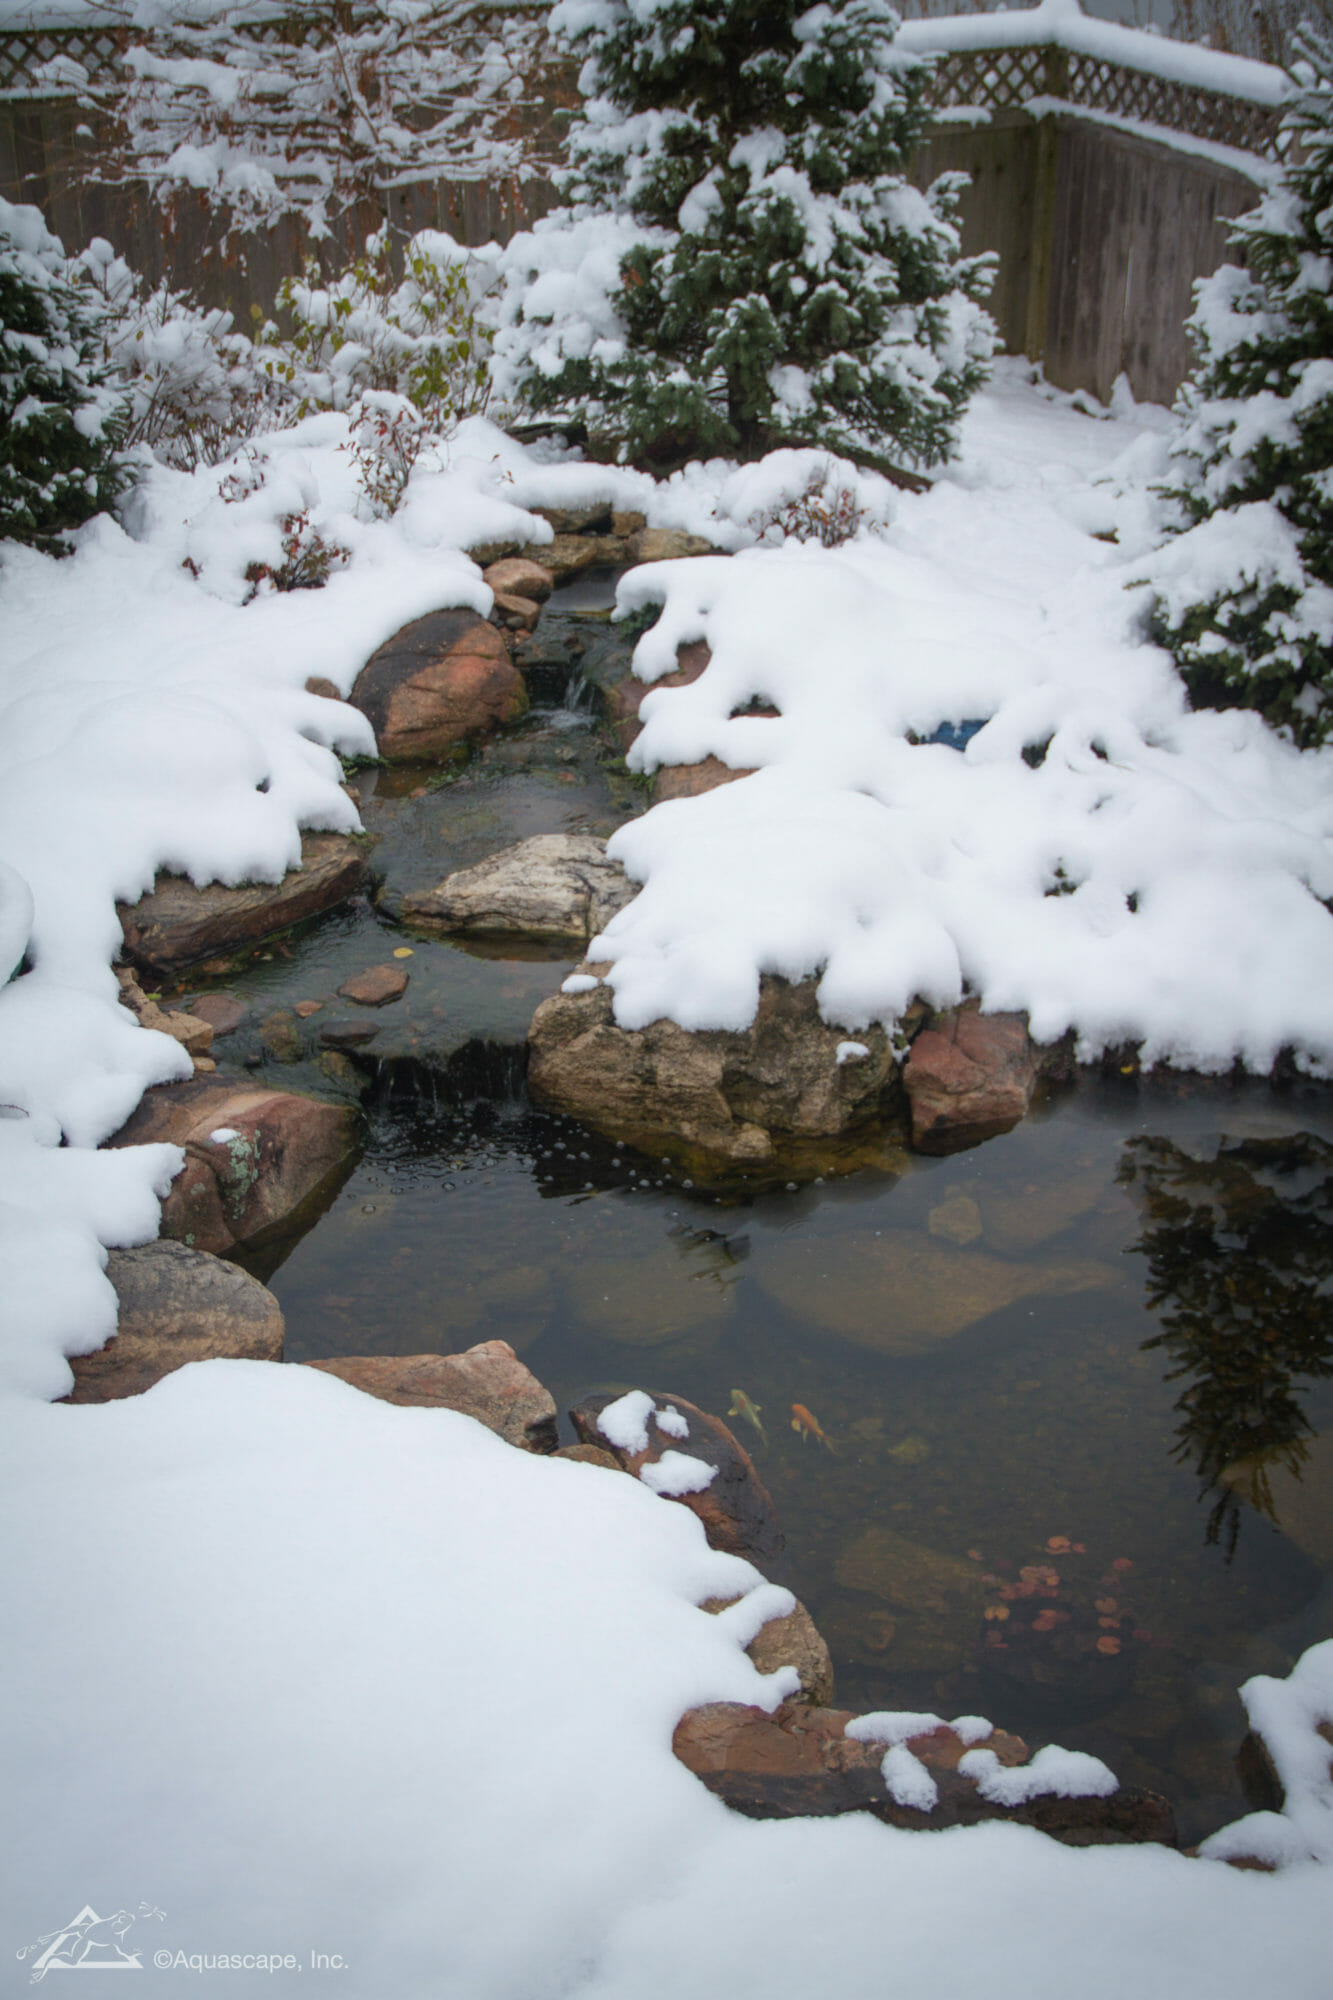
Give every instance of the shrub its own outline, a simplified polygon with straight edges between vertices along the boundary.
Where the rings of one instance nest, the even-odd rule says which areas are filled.
[[[58,549],[64,532],[110,506],[130,476],[121,448],[126,421],[125,404],[112,385],[101,346],[99,308],[69,280],[63,246],[48,231],[37,208],[0,202],[0,536]]]
[[[1333,732],[1333,42],[1306,30],[1298,38],[1297,92],[1283,123],[1293,145],[1279,181],[1235,227],[1233,238],[1246,251],[1248,268],[1226,265],[1198,286],[1190,328],[1198,358],[1177,406],[1176,479],[1167,491],[1176,509],[1176,536],[1154,560],[1155,634],[1175,656],[1196,706],[1254,708],[1303,747],[1323,743]]]

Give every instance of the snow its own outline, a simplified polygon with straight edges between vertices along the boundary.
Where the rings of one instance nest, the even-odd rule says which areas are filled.
[[[679,1440],[689,1436],[689,1425],[687,1421],[674,1406],[669,1405],[663,1409],[659,1409],[656,1414],[656,1427],[662,1432]]]
[[[719,1468],[706,1463],[693,1455],[667,1449],[655,1462],[644,1464],[638,1478],[653,1492],[664,1497],[678,1497],[705,1490],[717,1475]]]
[[[959,1761],[958,1770],[975,1779],[981,1796],[999,1805],[1016,1806],[1042,1796],[1078,1797],[1111,1795],[1119,1788],[1117,1778],[1102,1761],[1087,1753],[1070,1751],[1051,1744],[1039,1750],[1026,1766],[1009,1768],[1002,1766],[995,1751],[983,1747],[968,1750]]]
[[[1316,1648],[1285,1683],[1247,1684],[1252,1716],[1272,1736],[1290,1805],[1259,1833],[1282,1868],[1273,1878],[1155,1849],[1067,1850],[1015,1825],[917,1837],[867,1819],[757,1823],[730,1814],[670,1754],[682,1711],[708,1700],[776,1706],[795,1674],[758,1675],[742,1648],[793,1601],[744,1562],[709,1550],[698,1518],[620,1473],[516,1452],[461,1415],[385,1405],[316,1370],[233,1361],[191,1365],[126,1403],[61,1407],[68,1364],[114,1330],[107,1247],[151,1241],[177,1149],[96,1150],[151,1082],[187,1071],[179,1045],[139,1027],[115,997],[116,906],[171,866],[205,879],[275,878],[296,856],[301,826],[355,827],[335,752],[369,747],[356,713],[303,692],[310,673],[348,689],[366,655],[406,621],[449,602],[490,608],[467,541],[539,538],[530,507],[596,488],[743,552],[629,578],[624,602],[665,599],[664,638],[645,640],[640,665],[660,675],[679,636],[709,636],[715,661],[696,688],[650,695],[650,755],[715,743],[760,776],[648,814],[622,839],[648,884],[612,954],[617,1005],[657,988],[685,1011],[742,1013],[765,955],[825,969],[825,1003],[853,1015],[891,1000],[881,946],[891,933],[903,990],[955,991],[964,970],[995,1006],[1033,1003],[1047,1029],[1071,1017],[1089,1039],[1127,1023],[1179,1055],[1295,1043],[1328,1056],[1330,758],[1297,758],[1252,716],[1188,716],[1166,661],[1143,640],[1130,581],[1145,549],[1161,419],[1124,401],[1099,422],[1008,368],[965,426],[963,461],[924,496],[882,494],[878,525],[841,550],[755,544],[735,467],[697,467],[666,485],[524,452],[476,419],[418,468],[393,520],[366,519],[336,414],[262,441],[269,486],[308,498],[312,523],[349,552],[322,590],[239,599],[244,554],[269,516],[219,499],[225,469],[153,472],[123,527],[93,522],[64,562],[6,545],[0,563],[0,950],[21,971],[0,990],[0,1480],[7,1523],[4,1933],[16,1953],[81,1909],[160,1908],[129,1939],[170,1953],[338,1954],[345,2000],[619,2000],[674,1991],[684,1962],[733,2000],[988,1992],[1009,1996],[1239,2000],[1280,1986],[1286,2000],[1321,2000],[1326,1987],[1326,1824],[1333,1796],[1309,1739],[1328,1702],[1329,1649]],[[714,875],[692,931],[672,912],[703,838]],[[987,713],[963,752],[905,738]],[[609,1422],[646,1443],[653,1399],[637,1391]],[[1044,1784],[1089,1778],[1060,1752],[1031,1767]],[[1057,857],[1081,873],[1075,895],[1042,895]],[[783,717],[729,719],[755,693],[775,696]],[[754,829],[718,811],[729,794],[751,801]],[[1049,731],[1053,747],[1037,772],[1019,752]],[[277,1971],[265,1990],[299,1995],[311,1982]]]
[[[1333,1643],[1333,1639],[1309,1649],[1285,1681],[1261,1674],[1244,1683],[1240,1691],[1252,1729],[1267,1745],[1284,1797],[1283,1811],[1254,1813],[1215,1834],[1204,1843],[1202,1851],[1212,1859],[1248,1858],[1279,1868],[1296,1862],[1333,1861],[1333,1732]]]
[[[648,1422],[656,1410],[653,1400],[646,1392],[635,1390],[627,1393],[605,1407],[597,1419],[597,1427],[606,1440],[619,1449],[632,1453],[646,1451],[649,1445]]]

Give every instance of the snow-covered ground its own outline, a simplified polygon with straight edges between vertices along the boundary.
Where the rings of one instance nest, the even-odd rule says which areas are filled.
[[[1182,1061],[1267,1063],[1286,1042],[1316,1071],[1333,1061],[1333,752],[1296,757],[1250,716],[1189,716],[1167,662],[1142,639],[1141,571],[1162,414],[1126,406],[1100,420],[1006,366],[968,420],[961,463],[922,497],[859,482],[881,530],[840,551],[746,546],[752,516],[805,483],[810,463],[697,470],[656,491],[636,475],[534,460],[481,422],[463,430],[389,523],[359,520],[343,418],[318,418],[270,442],[267,484],[229,506],[213,473],[156,473],[128,525],[94,522],[65,563],[7,548],[0,566],[0,949],[27,969],[0,991],[0,1284],[9,1565],[4,1936],[17,1954],[88,1907],[141,1914],[127,1940],[172,2000],[206,1979],[176,1955],[291,1955],[304,1971],[213,1970],[208,1979],[297,1993],[324,1976],[369,1999],[545,2000],[545,1996],[884,1994],[1323,1995],[1333,1804],[1310,1724],[1333,1703],[1333,1646],[1308,1655],[1299,1680],[1254,1691],[1289,1758],[1289,1813],[1232,1839],[1288,1864],[1271,1878],[1153,1850],[1072,1852],[1012,1826],[912,1837],[866,1821],[758,1824],[732,1818],[670,1756],[673,1723],[695,1701],[779,1699],[741,1652],[745,1628],[694,1607],[760,1581],[747,1565],[707,1550],[696,1520],[625,1478],[517,1454],[460,1416],[386,1407],[310,1370],[209,1362],[126,1404],[54,1409],[70,1354],[99,1345],[115,1323],[104,1246],[150,1239],[174,1149],[96,1153],[148,1084],[186,1067],[177,1045],[138,1029],[114,997],[115,898],[137,896],[161,867],[232,880],[276,875],[296,857],[298,825],[351,825],[334,749],[366,746],[360,718],[303,694],[312,672],[347,686],[374,645],[435,605],[490,602],[463,544],[541,529],[522,508],[603,494],[744,552],[636,574],[623,602],[666,597],[640,666],[660,673],[680,637],[708,636],[715,662],[696,685],[650,698],[640,759],[719,755],[760,775],[633,822],[618,844],[646,891],[606,934],[623,1019],[740,1020],[762,967],[823,972],[826,1010],[851,1028],[921,992],[947,1000],[965,977],[995,1006],[1029,1006],[1039,1032],[1139,1038]],[[322,592],[243,599],[245,564],[275,552],[278,518],[298,507],[351,554]],[[987,717],[964,751],[905,739]],[[773,699],[783,717],[731,717],[753,694]]]

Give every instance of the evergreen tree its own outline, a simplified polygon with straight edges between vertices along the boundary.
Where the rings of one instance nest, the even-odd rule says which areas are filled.
[[[1249,268],[1226,264],[1198,287],[1191,327],[1197,364],[1177,406],[1179,476],[1168,492],[1178,507],[1180,535],[1155,560],[1155,634],[1175,656],[1197,707],[1254,707],[1303,747],[1321,743],[1333,732],[1333,42],[1306,29],[1296,39],[1300,57],[1294,71],[1297,90],[1283,122],[1293,144],[1279,181],[1232,230]]]
[[[37,208],[0,203],[0,536],[56,547],[61,533],[109,506],[126,481],[126,467],[116,451],[125,422],[122,401],[106,384],[94,307],[68,280],[62,244],[47,231]]]
[[[990,288],[991,259],[961,257],[953,213],[963,176],[943,175],[925,195],[908,185],[901,169],[924,127],[926,65],[893,46],[899,20],[882,0],[834,0],[806,9],[782,0],[562,0],[552,14],[552,36],[582,58],[583,106],[573,125],[563,191],[572,203],[511,245],[499,352],[510,388],[535,408],[578,408],[623,434],[625,455],[659,467],[711,452],[753,457],[786,440],[933,463],[949,454],[966,400],[984,378],[996,335],[979,301]]]

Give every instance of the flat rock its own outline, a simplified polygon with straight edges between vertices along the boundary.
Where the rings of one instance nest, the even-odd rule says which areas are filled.
[[[223,1256],[240,1244],[253,1245],[284,1236],[337,1185],[356,1154],[358,1123],[355,1109],[224,1077],[210,1077],[149,1089],[132,1117],[107,1144],[115,1148],[164,1141],[182,1145],[187,1158],[162,1207],[162,1235]],[[215,1141],[215,1130],[235,1135]]]
[[[620,567],[631,559],[626,541],[614,535],[579,532],[559,532],[550,543],[529,545],[518,551],[519,559],[541,565],[553,576],[556,588],[593,567]]]
[[[598,1416],[617,1396],[609,1393],[589,1397],[569,1411],[580,1440],[611,1451],[623,1468],[637,1478],[645,1465],[655,1463],[668,1450],[695,1456],[718,1468],[716,1475],[702,1490],[666,1497],[695,1513],[703,1524],[708,1543],[716,1549],[750,1557],[768,1557],[780,1552],[784,1544],[773,1503],[750,1457],[724,1422],[678,1396],[654,1396],[660,1409],[670,1403],[689,1426],[685,1437],[666,1432],[650,1419],[648,1449],[632,1453],[609,1442],[597,1426]]]
[[[897,1093],[897,1062],[884,1029],[875,1026],[858,1037],[870,1051],[864,1061],[838,1064],[837,1051],[847,1032],[821,1020],[812,981],[794,985],[773,975],[764,977],[755,1021],[744,1031],[688,1031],[665,1019],[635,1032],[619,1028],[612,1017],[612,991],[604,984],[577,994],[557,993],[538,1007],[531,1026],[529,1084],[533,1099],[652,1154],[694,1157],[723,1166],[763,1166],[773,1159],[776,1141],[831,1138],[877,1117]]]
[[[404,896],[401,907],[404,920],[439,925],[447,930],[482,935],[588,943],[636,893],[619,864],[607,860],[604,840],[585,834],[545,834],[521,841],[468,868],[455,871],[433,889]]]
[[[331,1021],[320,1026],[319,1039],[324,1047],[334,1050],[367,1046],[376,1039],[379,1031],[377,1026],[369,1022],[349,1020],[345,1021]]]
[[[497,596],[515,596],[539,605],[550,596],[555,580],[551,570],[540,562],[514,557],[503,558],[483,569],[483,580]]]
[[[504,630],[529,633],[537,623],[540,616],[540,606],[537,601],[512,593],[495,592],[492,617]]]
[[[830,1650],[806,1607],[798,1601],[792,1613],[768,1620],[745,1650],[758,1671],[767,1675],[785,1666],[795,1667],[801,1682],[800,1695],[792,1698],[823,1709],[833,1702],[835,1679]],[[728,1607],[736,1599],[710,1599],[701,1608],[706,1612],[715,1614]]]
[[[249,1016],[250,1009],[231,994],[204,994],[191,1003],[188,1012],[210,1025],[214,1038],[220,1040],[235,1032]]]
[[[379,1007],[397,1000],[406,992],[410,975],[402,966],[387,962],[369,968],[352,976],[337,989],[340,996],[362,1006]]]
[[[609,1450],[597,1446],[581,1444],[559,1447],[553,1455],[557,1458],[574,1462],[594,1465],[606,1470],[613,1470],[623,1474],[624,1468],[620,1462]]]
[[[832,1815],[867,1810],[882,1821],[910,1830],[934,1830],[1000,1819],[1036,1827],[1066,1844],[1078,1846],[1154,1842],[1175,1845],[1175,1828],[1169,1805],[1155,1794],[1124,1789],[1104,1798],[1039,1797],[1017,1807],[1000,1806],[982,1798],[973,1780],[959,1773],[953,1747],[940,1744],[941,1731],[910,1740],[908,1748],[929,1766],[940,1796],[930,1812],[899,1806],[888,1794],[880,1770],[885,1747],[846,1737],[850,1712],[786,1702],[772,1714],[744,1704],[713,1703],[688,1711],[676,1728],[672,1746],[678,1758],[734,1810],[758,1819]],[[1004,1765],[1025,1761],[1026,1745],[997,1731],[988,1741]],[[954,1738],[958,1757],[965,1747]]]
[[[334,1375],[367,1394],[401,1406],[447,1408],[471,1416],[507,1442],[525,1450],[548,1454],[556,1448],[557,1416],[555,1401],[505,1340],[488,1340],[455,1355],[337,1357],[303,1364]]]
[[[436,760],[458,745],[475,740],[519,718],[528,707],[525,687],[495,626],[472,611],[454,609],[432,613],[407,625],[379,648],[359,674],[348,699],[371,721],[380,755],[391,763]]]
[[[761,1287],[784,1306],[858,1346],[893,1356],[925,1354],[1007,1306],[1027,1297],[1071,1294],[1116,1285],[1120,1275],[1111,1267],[1086,1258],[1044,1263],[1009,1262],[974,1247],[952,1245],[923,1232],[886,1228],[822,1239],[778,1242],[767,1248],[754,1270]]]
[[[142,1027],[165,1034],[180,1043],[196,1059],[207,1056],[214,1038],[214,1029],[210,1023],[191,1012],[165,1009],[156,1001],[149,997],[127,969],[122,968],[117,974],[121,1004],[134,1014]]]
[[[1027,1114],[1037,1075],[1037,1057],[1028,1035],[1026,1017],[1016,1014],[983,1015],[970,1004],[939,1018],[915,1038],[902,1074],[912,1114],[912,1143],[918,1151],[942,1155],[967,1148],[1013,1128]]]
[[[705,539],[680,530],[645,527],[632,538],[628,551],[628,559],[636,564],[649,564],[664,561],[698,557],[717,553],[712,544]]]
[[[278,1302],[264,1286],[233,1264],[175,1241],[161,1241],[139,1248],[109,1253],[107,1273],[118,1297],[118,1332],[100,1351],[70,1360],[76,1384],[65,1401],[77,1403],[103,1402],[141,1394],[166,1375],[191,1362],[223,1357],[277,1362],[283,1358],[284,1320]]]
[[[117,906],[128,956],[138,965],[164,975],[203,958],[224,955],[345,902],[361,888],[368,870],[363,844],[344,834],[306,834],[302,840],[302,863],[275,884],[248,884],[233,888],[214,883],[200,889],[183,877],[160,876],[153,890],[133,906]]]
[[[639,1350],[670,1346],[678,1360],[684,1347],[696,1351],[711,1345],[727,1325],[734,1310],[734,1280],[737,1274],[721,1241],[685,1237],[614,1256],[586,1255],[565,1274],[566,1296],[579,1321],[600,1339]]]

